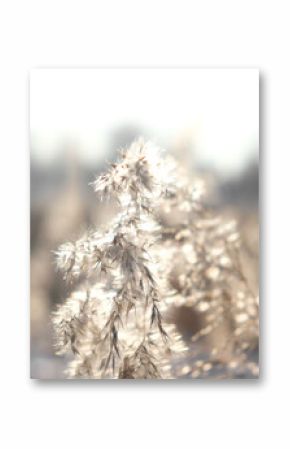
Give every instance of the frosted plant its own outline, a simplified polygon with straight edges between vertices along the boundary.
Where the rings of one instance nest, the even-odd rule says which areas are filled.
[[[257,350],[259,331],[259,307],[257,295],[253,292],[244,273],[241,258],[241,240],[235,221],[227,222],[207,208],[203,199],[203,185],[195,178],[193,186],[171,158],[161,158],[160,152],[154,145],[138,140],[125,151],[121,152],[119,160],[93,183],[94,190],[104,200],[114,198],[119,203],[119,213],[107,228],[91,231],[77,241],[64,244],[56,252],[57,266],[68,285],[77,286],[63,304],[59,306],[53,317],[58,353],[69,353],[73,356],[66,374],[74,378],[119,378],[144,379],[180,377],[221,377],[258,376],[258,366],[251,354]],[[193,328],[189,351],[170,318],[174,310],[180,310],[185,307],[199,317],[198,327]]]
[[[120,159],[116,164],[112,164],[108,172],[100,176],[93,184],[94,190],[104,199],[115,197],[120,205],[120,212],[108,228],[90,232],[75,243],[70,242],[60,246],[56,254],[57,267],[63,274],[63,278],[69,283],[78,283],[79,288],[58,308],[53,317],[58,353],[73,353],[73,359],[69,365],[67,373],[70,378],[174,378],[174,358],[178,356],[186,349],[174,325],[165,322],[164,317],[167,307],[167,292],[162,279],[162,269],[158,254],[153,248],[157,243],[160,230],[155,221],[153,212],[163,198],[168,194],[166,166],[160,157],[158,149],[154,145],[138,140],[120,154]]]

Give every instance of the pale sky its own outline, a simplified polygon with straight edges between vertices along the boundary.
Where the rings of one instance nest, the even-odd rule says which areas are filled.
[[[35,156],[44,162],[53,159],[60,150],[63,141],[75,142],[81,159],[88,164],[92,159],[105,158],[112,132],[124,125],[132,125],[145,130],[150,139],[162,147],[170,146],[183,135],[191,136],[194,146],[195,156],[200,163],[212,165],[222,173],[238,172],[250,158],[258,157],[259,131],[259,77],[258,70],[252,69],[36,69],[31,72],[30,81],[30,119],[31,141]]]

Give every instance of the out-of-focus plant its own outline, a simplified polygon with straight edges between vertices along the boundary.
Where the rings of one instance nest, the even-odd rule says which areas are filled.
[[[194,378],[207,377],[225,378],[238,377],[258,377],[257,355],[259,339],[259,301],[244,273],[241,257],[241,238],[234,220],[228,222],[213,213],[205,204],[203,183],[195,181],[194,186],[189,182],[185,174],[177,171],[171,191],[156,214],[162,230],[162,245],[155,250],[162,252],[166,267],[163,264],[163,271],[167,272],[168,289],[172,290],[171,304],[177,309],[182,307],[196,317],[195,324],[192,328],[191,350],[187,357],[187,362],[181,365],[179,371],[179,375],[190,375]]]
[[[252,291],[244,274],[240,257],[240,237],[234,222],[228,223],[217,217],[205,206],[197,184],[192,185],[171,159],[161,158],[159,150],[154,145],[138,140],[120,154],[120,160],[94,182],[94,190],[104,198],[115,198],[119,205],[120,212],[108,228],[90,232],[75,243],[67,243],[61,246],[56,253],[57,266],[66,281],[75,286],[75,290],[63,304],[59,306],[53,317],[58,353],[62,354],[68,352],[74,355],[67,372],[69,377],[94,378],[172,378],[183,376],[196,378],[209,376],[218,377],[257,376],[258,365],[250,359],[258,344],[258,299]],[[199,325],[193,329],[189,349],[171,320],[172,310],[179,310],[185,307],[199,317]],[[205,352],[202,343],[205,338],[208,346]]]

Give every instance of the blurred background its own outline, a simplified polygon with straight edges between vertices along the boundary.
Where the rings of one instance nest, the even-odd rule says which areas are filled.
[[[65,284],[55,269],[53,251],[63,242],[77,239],[89,227],[97,226],[106,221],[111,213],[98,200],[89,184],[106,168],[107,163],[114,160],[118,149],[125,147],[140,136],[152,141],[179,160],[186,167],[191,176],[203,176],[208,190],[207,201],[214,209],[238,220],[244,244],[244,252],[248,257],[247,270],[254,289],[258,290],[258,251],[259,235],[258,215],[259,179],[259,72],[252,69],[45,69],[31,71],[30,82],[31,207],[31,378],[62,378],[65,360],[53,354],[50,314],[56,304],[64,300],[67,293]]]

